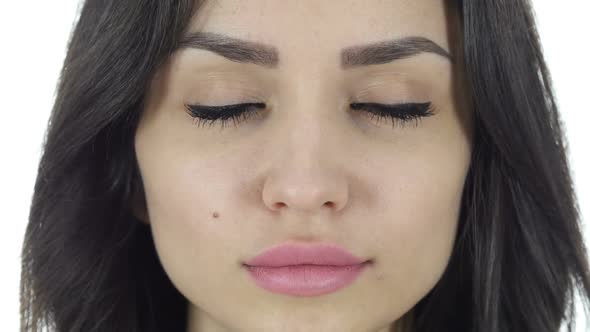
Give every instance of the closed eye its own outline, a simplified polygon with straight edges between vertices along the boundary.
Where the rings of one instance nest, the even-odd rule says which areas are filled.
[[[196,105],[185,105],[186,110],[189,115],[194,118],[197,125],[204,125],[208,123],[211,126],[217,122],[221,122],[223,129],[230,120],[233,121],[235,126],[251,117],[260,115],[266,107],[266,104],[262,103],[243,103],[241,104],[226,105],[218,106]]]
[[[232,120],[235,127],[242,122],[248,120],[253,117],[261,116],[266,108],[266,103],[242,103],[238,104],[217,106],[199,105],[185,105],[186,110],[189,115],[194,118],[197,125],[204,125],[208,123],[211,126],[220,121],[223,129]],[[423,103],[409,103],[391,104],[369,103],[351,103],[350,107],[352,111],[362,113],[372,119],[377,118],[377,122],[382,119],[386,119],[390,121],[394,127],[398,124],[402,126],[414,120],[416,127],[422,118],[434,115],[432,102],[425,102]]]
[[[422,118],[434,115],[434,109],[431,102],[425,102],[423,103],[409,103],[391,104],[369,103],[352,103],[350,106],[352,110],[358,111],[362,111],[372,119],[377,118],[377,122],[385,118],[391,122],[393,127],[398,124],[402,127],[412,121],[418,126],[419,122]]]

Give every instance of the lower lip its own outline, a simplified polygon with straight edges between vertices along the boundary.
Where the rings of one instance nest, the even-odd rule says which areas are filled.
[[[360,275],[371,263],[371,260],[362,264],[346,266],[306,265],[299,265],[279,267],[249,266],[244,265],[256,284],[264,289],[272,292],[298,296],[314,296],[332,293],[353,283]]]

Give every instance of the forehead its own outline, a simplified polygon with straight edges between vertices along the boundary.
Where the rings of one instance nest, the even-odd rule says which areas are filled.
[[[412,36],[425,37],[432,40],[445,49],[449,50],[448,22],[450,13],[444,0],[320,0],[208,0],[203,3],[190,25],[189,31],[204,31],[219,32],[234,37],[263,43],[275,46],[279,52],[282,63],[317,61],[338,59],[339,51],[348,46]]]

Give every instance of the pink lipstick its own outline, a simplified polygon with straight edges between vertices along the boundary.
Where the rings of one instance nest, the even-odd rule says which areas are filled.
[[[372,264],[371,260],[360,258],[337,246],[324,244],[320,245],[284,244],[271,248],[243,264],[257,285],[269,291],[279,293],[300,296],[315,296],[334,292],[353,283],[368,266]]]

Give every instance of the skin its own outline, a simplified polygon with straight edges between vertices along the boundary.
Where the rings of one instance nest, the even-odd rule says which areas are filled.
[[[166,273],[189,302],[189,332],[246,331],[393,331],[406,313],[436,285],[448,263],[457,229],[462,191],[471,156],[471,121],[458,42],[456,9],[446,7],[446,1],[421,0],[405,1],[350,0],[326,1],[219,0],[206,3],[190,24],[190,31],[208,31],[272,45],[280,52],[280,65],[275,69],[235,62],[205,50],[185,49],[175,52],[153,77],[136,136],[136,152],[145,192],[146,209],[135,207],[136,214],[152,228],[156,249]],[[288,241],[333,243],[375,263],[352,284],[336,292],[315,297],[301,297],[269,292],[255,285],[240,263],[270,247]],[[454,63],[431,52],[388,63],[343,70],[339,65],[342,47],[407,36],[426,36],[457,57]],[[264,102],[268,107],[262,116],[227,125],[197,126],[185,111],[184,103],[222,105],[253,101]],[[389,119],[378,120],[367,113],[349,113],[348,106],[352,101],[385,103],[430,101],[436,107],[434,116],[393,128]]]

